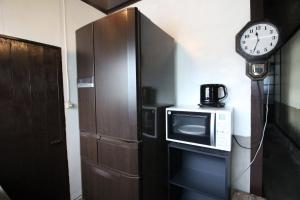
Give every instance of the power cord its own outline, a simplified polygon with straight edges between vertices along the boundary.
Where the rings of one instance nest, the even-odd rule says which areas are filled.
[[[247,147],[243,145],[241,145],[241,144],[238,140],[234,134],[233,136],[234,140],[238,145],[240,147],[244,149],[256,149],[258,146],[260,142],[255,142],[251,143],[251,147]],[[261,100],[262,98],[261,90],[259,88],[259,81],[256,81],[258,90],[259,92],[259,96]],[[261,141],[261,138],[258,140]],[[261,101],[260,106],[262,103]],[[260,109],[261,111],[261,106]]]
[[[246,147],[240,144],[240,143],[237,139],[235,135],[233,135],[233,137],[235,141],[238,145],[239,146],[244,149],[252,149],[252,147]]]
[[[266,111],[265,122],[263,130],[261,139],[259,145],[255,154],[253,158],[248,167],[239,174],[234,181],[237,181],[242,175],[248,171],[248,170],[252,165],[255,161],[258,154],[262,146],[265,134],[266,128],[268,122],[269,106],[269,102],[270,88],[270,84],[268,84],[267,100],[266,103]]]
[[[258,147],[259,143],[259,142],[253,142],[251,143],[251,147],[247,147],[243,145],[240,143],[235,135],[233,135],[233,138],[237,145],[241,148],[246,149],[251,149],[249,150],[253,149],[256,149]],[[259,141],[262,139],[260,137]]]

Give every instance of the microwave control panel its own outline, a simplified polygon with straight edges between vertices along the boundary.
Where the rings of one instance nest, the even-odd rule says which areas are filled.
[[[230,112],[217,112],[216,115],[216,147],[219,149],[230,151],[231,149],[232,126],[231,121],[232,121],[232,117]]]

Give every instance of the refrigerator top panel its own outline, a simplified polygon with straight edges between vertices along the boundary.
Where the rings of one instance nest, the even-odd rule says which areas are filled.
[[[106,14],[110,14],[111,13],[117,11],[130,5],[139,1],[141,0],[81,0],[84,2],[97,9]]]

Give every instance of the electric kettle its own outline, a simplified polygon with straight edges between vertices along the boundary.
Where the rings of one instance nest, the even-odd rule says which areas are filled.
[[[201,94],[200,98],[200,102],[201,102],[200,106],[217,107],[224,107],[225,105],[225,103],[223,101],[227,96],[228,95],[226,86],[222,84],[205,84],[200,86],[200,94]]]

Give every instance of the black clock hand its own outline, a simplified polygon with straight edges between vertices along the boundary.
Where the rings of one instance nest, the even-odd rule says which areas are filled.
[[[254,53],[256,49],[259,41],[260,41],[258,35],[257,31],[256,33],[257,41],[253,51]]]
[[[259,41],[258,39],[254,48],[253,52],[255,52],[256,49]]]

